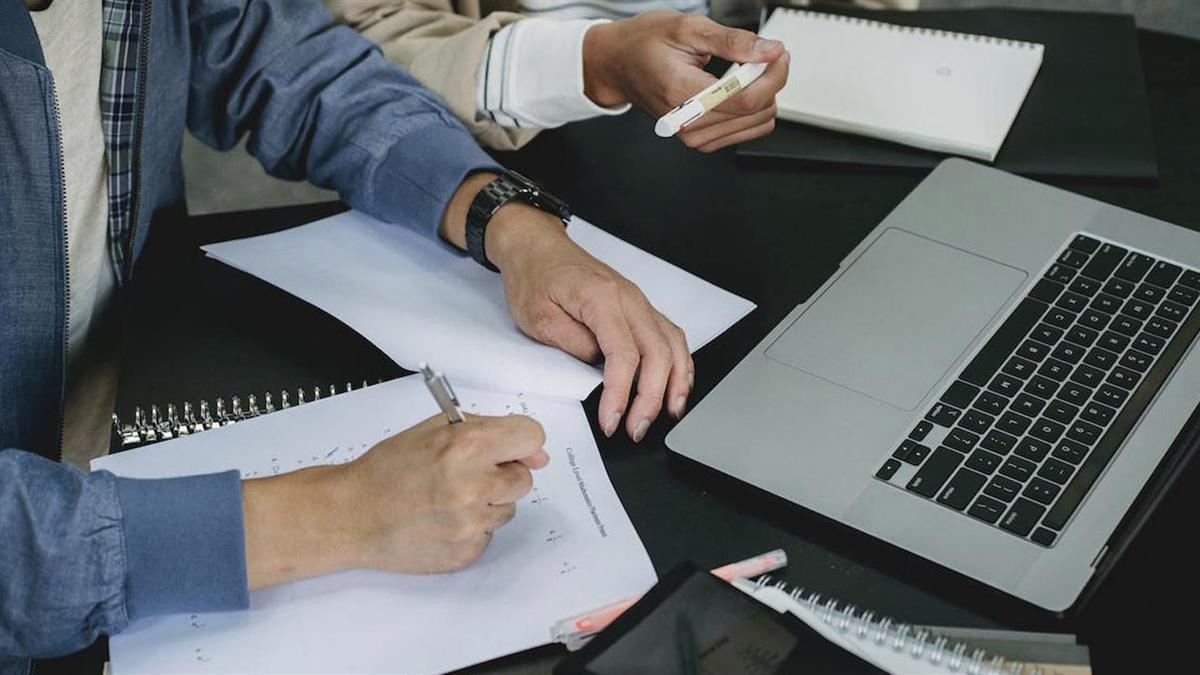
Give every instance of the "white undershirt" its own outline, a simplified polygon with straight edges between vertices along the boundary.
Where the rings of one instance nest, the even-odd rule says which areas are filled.
[[[590,27],[603,21],[577,20],[525,19],[508,25],[493,35],[477,71],[476,109],[480,119],[489,118],[505,127],[552,128],[571,122],[602,115],[618,115],[628,111],[629,105],[612,108],[599,107],[584,94],[583,69],[583,38]]]
[[[58,105],[64,179],[69,279],[67,386],[65,401],[63,460],[86,470],[89,459],[107,452],[116,390],[116,319],[111,308],[116,279],[108,249],[108,210],[107,161],[99,98],[102,53],[102,3],[97,0],[56,0],[46,10],[30,12],[41,43],[47,67],[53,75]]]

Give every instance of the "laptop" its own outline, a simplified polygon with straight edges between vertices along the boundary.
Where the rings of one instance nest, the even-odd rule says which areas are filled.
[[[1179,443],[1200,399],[1200,355],[1194,347],[1200,327],[1200,234],[960,159],[943,161],[842,263],[830,280],[786,317],[666,438],[670,450],[1047,610],[1067,614],[1112,563],[1197,442]]]

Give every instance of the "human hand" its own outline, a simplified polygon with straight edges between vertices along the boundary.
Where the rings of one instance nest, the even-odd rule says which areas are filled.
[[[532,489],[532,471],[546,466],[550,459],[542,447],[545,433],[537,422],[525,416],[489,417],[468,416],[465,422],[452,425],[441,414],[380,442],[352,463],[331,467],[321,467],[243,483],[243,497],[248,579],[251,589],[339,569],[370,568],[403,573],[436,573],[461,569],[478,558],[486,548],[492,533],[515,516],[516,502]]]
[[[524,204],[510,203],[496,213],[487,232],[486,249],[490,260],[500,269],[511,316],[525,334],[592,364],[603,360],[604,384],[599,406],[599,420],[604,435],[612,437],[624,416],[626,431],[635,442],[640,442],[666,402],[669,411],[677,420],[683,416],[694,379],[694,366],[683,331],[654,308],[637,286],[575,244],[567,235],[561,220]],[[636,374],[636,396],[629,402]]]
[[[776,109],[775,96],[786,83],[790,58],[781,42],[762,39],[748,31],[722,26],[703,16],[660,9],[630,18],[591,27],[585,35],[583,48],[585,94],[600,106],[611,107],[630,102],[658,118],[717,80],[702,68],[715,56],[736,63],[766,62],[771,64],[760,78],[691,124],[677,135],[687,146],[706,153],[768,134],[774,129]]]

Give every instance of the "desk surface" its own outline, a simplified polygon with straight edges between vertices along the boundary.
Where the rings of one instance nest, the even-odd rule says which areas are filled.
[[[651,121],[637,113],[580,124],[543,135],[526,150],[500,159],[566,198],[577,213],[630,242],[758,303],[758,310],[697,354],[696,400],[709,391],[782,317],[822,283],[840,259],[920,181],[924,173],[846,172],[740,165],[731,151],[705,157],[650,135]],[[662,443],[669,423],[659,422],[640,446],[596,433],[611,476],[660,573],[684,559],[711,566],[781,546],[790,556],[787,579],[913,622],[1074,631],[1092,648],[1097,673],[1132,672],[1146,643],[1189,639],[1194,621],[1175,622],[1171,604],[1190,609],[1200,597],[1200,583],[1193,572],[1200,558],[1184,537],[1195,530],[1192,517],[1200,511],[1200,465],[1190,467],[1087,610],[1067,624],[1059,624],[988,590],[820,517],[671,460]],[[397,376],[403,373],[372,345],[322,312],[254,279],[202,257],[197,244],[291,227],[345,208],[332,204],[163,222],[157,227],[140,267],[131,304],[118,411],[157,401],[178,401]],[[1143,32],[1142,45],[1163,178],[1157,186],[1067,184],[1063,188],[1200,230],[1200,42]],[[472,669],[476,672],[545,672],[560,654],[558,647],[547,647]],[[84,654],[49,664],[40,673],[90,670],[105,651],[102,642]],[[1154,660],[1174,653],[1182,666],[1186,648],[1165,648]],[[594,419],[598,392],[584,403]]]

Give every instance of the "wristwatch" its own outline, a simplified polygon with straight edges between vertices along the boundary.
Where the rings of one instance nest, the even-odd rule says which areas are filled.
[[[478,263],[491,271],[500,271],[487,258],[485,246],[486,230],[493,216],[501,207],[514,200],[525,203],[560,218],[566,227],[570,217],[569,209],[563,201],[544,191],[530,180],[515,172],[506,171],[481,189],[470,204],[466,220],[465,236],[468,254]]]

